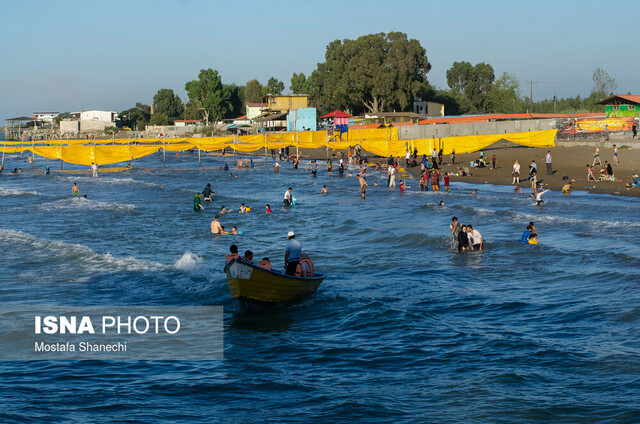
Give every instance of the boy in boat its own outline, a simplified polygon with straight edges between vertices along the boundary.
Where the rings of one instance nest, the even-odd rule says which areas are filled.
[[[241,259],[247,262],[252,264],[253,254],[254,253],[250,250],[246,250],[245,253],[244,257]]]
[[[268,257],[264,257],[260,263],[257,265],[260,267],[268,270],[272,270],[272,266],[271,265],[270,260]]]
[[[230,247],[230,251],[231,253],[226,256],[225,263],[227,264],[233,259],[238,259],[239,257],[238,250],[238,246],[236,245],[231,245]]]
[[[306,253],[301,253],[300,258],[300,262],[296,269],[296,276],[302,277],[309,278],[313,277],[314,273],[314,267],[313,263],[310,258]]]

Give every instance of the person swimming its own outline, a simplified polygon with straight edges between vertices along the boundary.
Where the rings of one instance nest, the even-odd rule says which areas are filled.
[[[241,203],[241,205],[238,212],[241,213],[245,213],[247,212],[247,208],[246,208],[244,203]]]
[[[223,169],[225,171],[229,171],[229,167],[227,163],[225,163]]]
[[[541,198],[541,196],[545,193],[549,191],[549,189],[545,189],[547,190],[536,192],[538,193],[534,196],[533,194],[531,195],[534,200],[536,201],[536,205],[538,206],[542,203],[544,203],[544,202]]]
[[[231,212],[234,210],[227,210],[225,206],[223,205],[221,208],[219,213],[223,215],[224,214],[226,214]]]
[[[266,211],[267,214],[271,214],[272,212],[269,204],[268,203],[265,207]]]
[[[323,187],[320,192],[322,194],[328,194],[329,191],[328,190],[326,186],[327,185],[323,185]]]
[[[72,189],[73,196],[75,197],[79,196],[79,187],[78,187],[76,182],[74,182]]]

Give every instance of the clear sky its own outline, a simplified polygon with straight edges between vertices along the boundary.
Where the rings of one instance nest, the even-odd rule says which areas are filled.
[[[123,110],[134,106],[137,100],[149,104],[158,88],[171,88],[185,100],[184,83],[196,77],[200,69],[210,67],[220,72],[224,83],[243,84],[254,77],[264,83],[272,76],[284,81],[287,89],[293,72],[309,73],[324,59],[325,47],[331,40],[357,37],[369,33],[400,31],[421,42],[432,65],[428,78],[435,86],[446,88],[446,70],[456,61],[484,62],[492,65],[498,77],[505,70],[518,76],[524,95],[529,93],[528,80],[538,81],[534,86],[534,99],[588,95],[592,86],[592,71],[600,66],[618,81],[618,93],[640,94],[639,56],[635,26],[640,15],[640,2],[609,3],[600,1],[460,1],[454,0],[414,1],[252,1],[151,0],[105,1],[35,1],[1,0],[0,5],[0,120],[41,111],[73,111],[87,109]]]

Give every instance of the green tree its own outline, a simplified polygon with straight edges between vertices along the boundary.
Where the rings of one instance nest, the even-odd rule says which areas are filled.
[[[413,97],[425,89],[427,83],[426,75],[431,68],[426,55],[426,51],[417,40],[407,38],[406,34],[398,32],[364,35],[355,40],[335,40],[326,47],[325,62],[319,64],[309,78],[312,99],[317,106],[324,110],[343,109],[356,113],[366,110],[373,112],[380,112],[386,110],[406,110],[410,108]]]
[[[522,101],[520,99],[521,95],[519,82],[516,76],[505,71],[494,83],[487,96],[488,112],[499,113],[516,113],[521,111],[521,105]]]
[[[182,116],[184,109],[181,99],[170,89],[160,89],[153,98],[154,112],[154,116],[158,114],[164,115],[169,122],[166,124],[154,124],[157,125],[167,125],[173,123],[174,120],[178,119]]]
[[[311,92],[311,88],[309,82],[306,77],[304,73],[298,74],[294,72],[291,78],[291,82],[290,89],[293,94],[308,94]]]
[[[223,85],[219,72],[210,69],[202,69],[198,75],[198,79],[190,81],[185,84],[185,90],[187,91],[190,101],[199,109],[203,111],[205,121],[208,126],[210,118],[216,121],[222,119],[230,110],[230,90]]]
[[[165,113],[159,112],[161,113],[154,113],[151,118],[150,123],[152,125],[170,125],[170,119]]]
[[[131,128],[135,128],[140,129],[141,126],[143,131],[145,126],[150,120],[151,115],[150,112],[150,106],[139,102],[136,103],[136,107],[123,111],[119,114],[122,124]]]
[[[264,95],[271,94],[281,94],[285,87],[284,82],[280,81],[274,77],[271,77],[268,81],[266,86],[264,87],[263,92]]]
[[[494,71],[490,64],[480,63],[473,66],[468,62],[454,62],[452,66],[446,73],[447,78],[447,82],[453,93],[459,97],[459,103],[463,113],[482,113],[487,112],[489,105],[488,93],[492,90],[495,77]]]
[[[245,107],[244,106],[244,96],[245,86],[238,86],[234,84],[225,85],[225,89],[229,91],[230,107],[228,112],[225,116],[225,118],[235,118],[240,116],[244,114]]]
[[[262,95],[263,90],[263,86],[257,79],[253,79],[246,83],[244,91],[245,103],[259,103]]]
[[[607,72],[602,69],[598,67],[593,73],[592,79],[593,79],[592,97],[595,99],[594,103],[600,101],[609,96],[613,95],[613,93],[618,87],[616,80],[610,76]]]

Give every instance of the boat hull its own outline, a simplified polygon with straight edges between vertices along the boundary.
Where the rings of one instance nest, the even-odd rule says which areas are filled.
[[[286,275],[277,271],[270,271],[248,263],[234,259],[225,267],[225,271],[230,292],[232,298],[271,304],[281,304],[315,293],[325,277],[324,275],[315,274],[313,278],[305,278]]]

